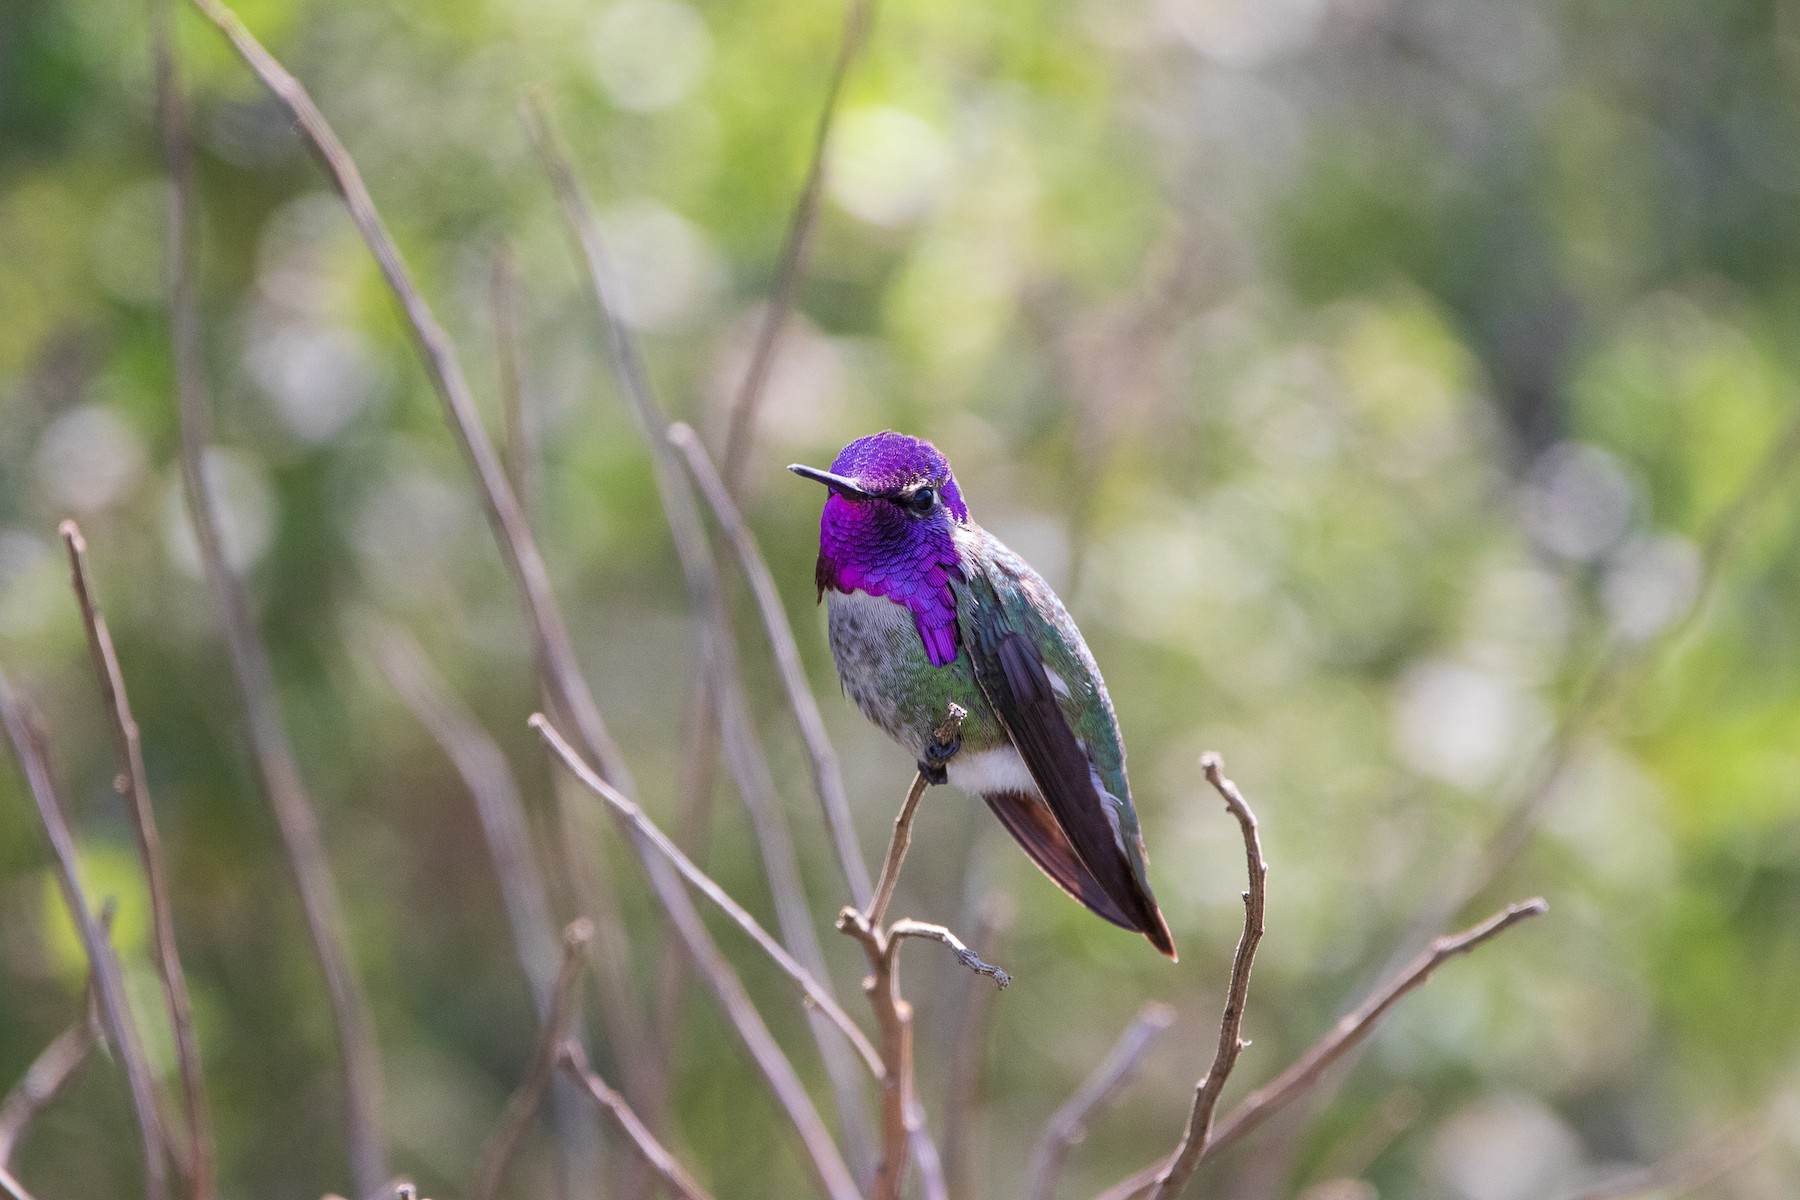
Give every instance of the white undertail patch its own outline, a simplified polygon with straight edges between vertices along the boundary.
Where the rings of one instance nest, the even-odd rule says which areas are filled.
[[[1039,790],[1020,754],[1012,745],[960,753],[946,765],[950,783],[974,795],[983,795],[1000,792],[1016,792],[1038,797]]]

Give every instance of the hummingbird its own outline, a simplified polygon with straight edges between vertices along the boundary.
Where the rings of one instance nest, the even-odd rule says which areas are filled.
[[[1114,925],[1142,934],[1171,961],[1176,949],[1148,882],[1146,853],[1126,777],[1125,750],[1110,699],[1089,648],[1061,601],[1035,569],[972,520],[946,457],[927,441],[887,430],[850,442],[827,470],[792,464],[789,469],[830,489],[823,508],[815,581],[819,600],[826,604],[829,641],[844,690],[868,719],[914,756],[925,779],[979,796],[1039,868],[1068,895]],[[959,733],[947,746],[935,738],[951,703],[967,711]]]

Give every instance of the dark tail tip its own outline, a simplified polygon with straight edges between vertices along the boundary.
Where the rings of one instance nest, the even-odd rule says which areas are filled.
[[[1179,957],[1171,935],[1159,911],[1153,911],[1153,919],[1150,923],[1150,927],[1141,931],[1147,939],[1158,951],[1172,962],[1179,962]]]

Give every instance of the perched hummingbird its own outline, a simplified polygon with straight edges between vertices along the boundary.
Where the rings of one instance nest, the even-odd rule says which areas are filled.
[[[824,506],[815,579],[820,599],[827,603],[830,644],[844,688],[868,718],[914,755],[924,776],[980,796],[1038,866],[1064,891],[1104,919],[1143,935],[1170,960],[1176,951],[1147,879],[1147,859],[1125,772],[1125,752],[1111,703],[1092,654],[1060,600],[1030,566],[972,520],[946,458],[928,442],[890,431],[856,439],[841,452],[828,472],[796,464],[788,469],[831,489]],[[934,737],[953,702],[968,712],[957,740],[941,748]]]

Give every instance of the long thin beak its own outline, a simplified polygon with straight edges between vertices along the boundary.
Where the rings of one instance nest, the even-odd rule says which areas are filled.
[[[861,488],[854,480],[826,471],[799,464],[794,464],[787,467],[790,471],[802,477],[823,484],[839,494],[854,500],[872,500],[878,498],[871,493]]]

